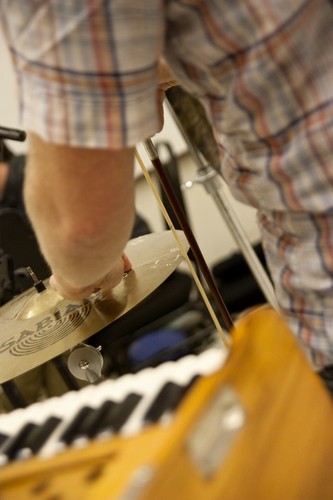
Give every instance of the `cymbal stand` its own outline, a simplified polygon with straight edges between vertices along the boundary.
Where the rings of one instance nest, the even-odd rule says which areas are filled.
[[[194,181],[190,181],[185,184],[185,188],[190,188],[194,183],[203,184],[208,194],[212,197],[225,221],[235,241],[238,245],[256,280],[264,295],[268,302],[275,310],[279,310],[279,308],[273,287],[245,232],[238,219],[227,198],[221,189],[222,183],[222,177],[216,170],[209,166],[193,142],[185,132],[181,122],[172,105],[168,101],[168,106],[175,121],[188,147],[190,154],[197,165],[197,169],[198,175]]]

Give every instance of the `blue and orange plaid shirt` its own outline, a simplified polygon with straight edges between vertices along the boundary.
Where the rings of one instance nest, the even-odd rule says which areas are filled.
[[[333,23],[333,2],[328,0],[95,0],[8,1],[0,0],[0,9],[3,28],[7,37],[17,73],[22,115],[22,126],[53,142],[85,147],[116,148],[134,145],[155,134],[160,127],[156,96],[158,59],[163,54],[177,78],[187,90],[205,100],[218,136],[221,153],[222,173],[236,198],[257,207],[263,242],[281,310],[315,366],[333,363]]]

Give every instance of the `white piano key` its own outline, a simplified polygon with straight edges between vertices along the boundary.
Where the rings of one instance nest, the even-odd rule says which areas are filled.
[[[145,391],[145,396],[122,429],[121,434],[127,437],[132,436],[139,432],[142,428],[142,422],[144,414],[165,383],[168,381],[176,383],[180,385],[187,385],[195,375],[206,376],[215,372],[222,364],[225,358],[223,352],[217,349],[205,351],[205,355],[201,354],[198,356],[192,354],[182,358],[176,362],[165,362],[156,369],[144,370],[140,373],[141,377],[140,381],[144,381]]]

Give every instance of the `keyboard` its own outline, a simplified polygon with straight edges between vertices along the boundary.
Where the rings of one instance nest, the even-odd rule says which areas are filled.
[[[176,361],[166,362],[154,368],[147,368],[135,374],[127,374],[115,380],[107,380],[97,385],[90,385],[78,391],[71,391],[59,397],[55,397],[31,405],[27,408],[14,410],[10,413],[0,416],[0,466],[19,460],[25,460],[33,456],[48,458],[60,453],[69,447],[84,447],[93,439],[109,439],[116,435],[130,437],[139,433],[148,425],[159,423],[166,425],[172,420],[175,411],[188,391],[198,378],[212,374],[220,368],[227,354],[219,348],[211,348],[197,355],[188,355]]]

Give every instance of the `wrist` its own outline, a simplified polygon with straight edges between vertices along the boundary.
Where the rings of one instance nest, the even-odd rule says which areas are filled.
[[[60,279],[53,274],[50,278],[50,284],[51,288],[55,289],[63,298],[70,300],[81,300],[87,297],[101,288],[95,284],[91,285],[77,288],[72,286]]]

